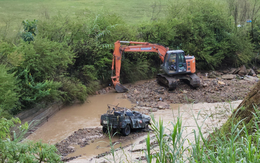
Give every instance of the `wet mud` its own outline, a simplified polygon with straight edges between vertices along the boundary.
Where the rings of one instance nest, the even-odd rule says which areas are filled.
[[[155,79],[146,81],[140,84],[127,85],[126,87],[130,90],[126,93],[123,96],[139,106],[158,107],[158,102],[161,101],[165,102],[169,104],[173,103],[177,104],[184,103],[193,103],[206,102],[210,103],[219,102],[223,102],[241,100],[245,97],[247,93],[250,89],[256,82],[252,81],[240,80],[236,79],[230,80],[226,80],[206,78],[205,79],[201,78],[201,86],[195,89],[191,87],[191,86],[184,82],[179,81],[176,89],[172,91],[168,91],[166,87],[159,85]]]
[[[141,129],[132,131],[132,133],[128,136],[123,136],[119,134],[114,134],[116,133],[111,134],[111,138],[106,134],[102,134],[102,130],[101,126],[96,128],[88,128],[80,129],[76,131],[71,135],[67,138],[58,143],[55,144],[58,150],[62,157],[62,161],[67,161],[72,160],[79,157],[84,157],[88,158],[91,157],[100,158],[105,156],[111,153],[111,147],[112,145],[115,151],[116,151],[129,146],[133,143],[136,138],[143,136],[147,134],[144,130]]]

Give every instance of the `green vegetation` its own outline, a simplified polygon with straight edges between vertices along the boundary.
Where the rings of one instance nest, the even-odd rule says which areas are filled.
[[[173,129],[168,129],[164,127],[162,121],[157,122],[153,118],[152,128],[155,134],[155,138],[152,143],[149,134],[146,140],[147,149],[146,150],[146,160],[150,163],[152,159],[158,162],[212,162],[216,163],[221,162],[233,162],[231,163],[240,162],[259,162],[260,156],[259,149],[260,151],[260,128],[259,121],[260,113],[259,109],[260,103],[259,101],[260,97],[260,82],[258,82],[251,90],[240,104],[233,112],[226,122],[220,129],[215,128],[215,130],[206,137],[202,130],[203,123],[200,127],[196,119],[200,116],[200,111],[197,116],[193,115],[198,131],[192,130],[194,131],[190,132],[194,134],[195,141],[189,140],[183,134],[184,126],[183,128],[179,115],[175,124],[173,122]],[[185,145],[183,141],[188,141],[189,143]],[[166,129],[170,132],[165,133]],[[149,144],[154,144],[153,147]]]
[[[14,79],[14,74],[9,74],[7,73],[7,69],[5,65],[0,65],[0,103],[0,114],[1,112],[3,116],[8,116],[8,114],[9,110],[15,107],[16,107],[19,96],[18,93],[18,87],[16,84],[15,77]]]
[[[172,49],[182,49],[187,53],[196,57],[198,69],[215,69],[226,66],[234,66],[258,64],[260,48],[260,1],[256,0],[182,0],[140,1],[134,0],[130,1],[100,0],[79,1],[61,0],[46,0],[42,1],[28,0],[21,1],[15,0],[0,0],[0,97],[1,117],[10,117],[22,110],[30,108],[39,103],[48,103],[61,100],[65,103],[71,103],[75,101],[84,101],[88,95],[92,94],[101,86],[106,86],[111,83],[111,64],[114,41],[121,40],[146,41],[161,44]],[[153,77],[158,72],[161,62],[157,54],[139,53],[127,53],[123,56],[121,76],[122,83],[132,82]],[[204,146],[198,148],[200,144],[194,144],[192,149],[193,157],[189,160],[199,162],[211,158],[218,161],[216,155],[218,151],[221,156],[225,151],[232,160],[235,155],[240,155],[247,158],[247,153],[238,153],[231,156],[231,150],[243,151],[250,146],[241,146],[252,140],[249,135],[239,143],[228,150],[216,150],[204,141]],[[161,140],[165,137],[160,127],[158,140],[160,144],[160,150],[177,151],[181,153],[183,149],[175,149],[176,139],[174,135],[182,134],[178,123],[176,130],[168,139],[172,141],[170,145]],[[156,156],[158,161],[171,160],[180,157],[179,153],[173,156],[163,151]],[[222,142],[216,139],[220,144],[234,139],[227,138]],[[0,143],[9,143],[5,136]],[[19,149],[24,150],[23,144],[19,144]],[[8,159],[17,158],[8,154]],[[29,149],[39,150],[32,145]],[[196,135],[199,141],[202,135]],[[245,127],[241,131],[246,132]],[[1,158],[6,154],[0,154]],[[17,154],[24,154],[22,151]],[[49,150],[54,150],[51,146]],[[259,150],[257,145],[255,149]]]
[[[163,120],[159,119],[159,123],[155,121],[156,120],[152,117],[153,122],[151,126],[154,131],[155,135],[155,142],[158,142],[156,143],[152,143],[155,144],[151,146],[151,139],[149,133],[146,140],[146,144],[147,148],[146,158],[148,163],[151,163],[154,158],[157,162],[165,163],[163,162],[184,162],[184,153],[186,149],[184,146],[185,139],[183,137],[183,133],[182,122],[180,118],[177,118],[177,120],[175,124],[172,123],[174,129],[170,131],[170,134],[165,134],[166,129],[163,125]],[[153,149],[157,147],[158,145],[159,151],[154,153]]]
[[[153,161],[162,163],[171,162],[211,162],[215,163],[224,162],[229,162],[233,163],[238,162],[259,162],[260,156],[259,152],[260,148],[260,130],[258,122],[253,123],[249,128],[244,125],[242,121],[236,123],[232,123],[229,133],[222,134],[218,132],[211,134],[207,137],[202,133],[201,128],[197,123],[198,132],[193,131],[194,137],[195,138],[194,142],[190,141],[188,145],[184,145],[184,141],[188,141],[183,132],[184,128],[182,125],[182,121],[178,118],[175,124],[172,124],[174,128],[170,130],[163,126],[163,121],[156,122],[153,118],[152,128],[155,132],[155,139],[151,139],[149,135],[146,140],[147,149],[146,150],[146,159],[149,163]],[[250,134],[248,130],[252,128],[256,129]],[[259,119],[259,115],[255,114],[255,118]],[[241,123],[243,128],[237,128]],[[170,131],[169,133],[165,133],[166,129]]]
[[[52,145],[44,144],[40,142],[38,142],[34,143],[29,141],[21,143],[20,141],[22,140],[24,135],[27,132],[28,126],[27,122],[19,127],[19,132],[17,132],[21,134],[18,135],[13,131],[11,135],[11,128],[15,127],[17,124],[21,124],[20,120],[17,118],[13,118],[9,120],[5,119],[4,117],[0,118],[0,161],[1,163],[10,162],[19,162],[23,163],[34,162],[61,162],[60,157],[57,153],[57,149]],[[0,116],[2,116],[1,113],[0,111]]]
[[[0,26],[2,26],[6,23],[10,23],[13,25],[19,25],[23,20],[27,19],[31,20],[35,19],[39,19],[43,16],[53,17],[59,13],[63,15],[68,15],[75,18],[85,13],[81,12],[81,11],[86,9],[99,14],[100,11],[104,11],[108,13],[112,13],[121,17],[128,22],[132,24],[137,23],[144,21],[148,21],[157,16],[163,17],[165,13],[159,12],[167,7],[168,0],[153,1],[147,0],[140,1],[138,0],[127,1],[109,0],[79,0],[75,1],[71,0],[22,0],[24,1],[16,0],[0,0]],[[8,20],[14,20],[11,22]]]
[[[83,102],[87,95],[94,93],[100,85],[107,85],[111,83],[111,64],[113,49],[113,45],[116,40],[127,40],[144,41],[158,43],[173,49],[182,49],[187,53],[196,57],[198,69],[214,69],[225,66],[235,66],[257,64],[256,55],[259,51],[259,33],[260,21],[256,18],[259,14],[260,1],[246,0],[247,5],[243,5],[243,1],[224,0],[217,2],[210,0],[171,1],[151,2],[145,4],[150,15],[150,21],[143,22],[139,18],[135,23],[131,23],[123,16],[117,13],[127,5],[132,6],[140,4],[140,2],[132,1],[127,2],[118,10],[90,10],[82,8],[85,1],[57,1],[50,3],[52,4],[42,17],[34,16],[34,20],[22,20],[22,26],[13,31],[14,27],[10,27],[8,23],[1,26],[0,49],[1,64],[5,65],[8,74],[13,74],[16,79],[15,90],[19,99],[11,108],[7,109],[12,114],[17,113],[21,109],[31,108],[36,103],[60,100],[67,102],[72,102],[76,100]],[[122,60],[121,82],[125,83],[153,77],[157,73],[161,63],[158,54],[138,53],[125,53]],[[24,1],[22,5],[35,6],[49,4],[50,1]],[[0,1],[4,6],[13,4],[13,9],[17,9],[17,5],[21,4],[21,1]],[[115,5],[114,1],[105,1],[104,8]],[[25,12],[35,13],[33,7]],[[130,9],[123,13],[131,16]],[[95,6],[104,1],[96,1]],[[252,17],[251,23],[245,23]],[[61,8],[60,13],[54,13]],[[68,14],[73,11],[78,14]],[[90,6],[95,4],[89,1]],[[75,6],[76,9],[67,6]],[[9,9],[5,6],[4,10]],[[237,27],[240,23],[241,27]]]

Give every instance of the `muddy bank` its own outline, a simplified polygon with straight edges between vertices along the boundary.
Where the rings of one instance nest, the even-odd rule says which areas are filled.
[[[68,161],[82,156],[87,157],[98,155],[94,157],[96,158],[100,158],[110,154],[111,145],[113,145],[116,151],[117,150],[118,150],[126,147],[132,144],[133,141],[137,138],[147,134],[143,129],[133,131],[128,137],[117,134],[118,135],[112,135],[111,142],[107,134],[103,134],[102,129],[101,127],[98,127],[94,128],[88,128],[80,129],[65,139],[60,142],[55,144],[58,150],[62,157],[63,162],[64,161]]]
[[[206,78],[205,79],[201,78],[201,87],[194,89],[189,85],[183,82],[178,82],[177,88],[173,91],[168,91],[165,87],[158,84],[155,79],[149,80],[143,83],[131,85],[131,84],[125,86],[130,90],[127,93],[123,94],[123,97],[129,99],[133,103],[137,104],[139,106],[158,107],[158,102],[161,101],[169,104],[176,103],[194,103],[205,102],[210,103],[231,101],[242,100],[250,89],[256,82],[254,81],[240,80],[236,79],[230,80],[226,80]]]
[[[26,122],[30,123],[28,131],[25,136],[26,137],[28,136],[36,130],[42,125],[47,122],[48,122],[49,117],[50,118],[56,113],[63,107],[64,107],[63,103],[60,101],[58,102],[52,103],[44,107],[42,107],[46,104],[40,104],[30,109],[24,111],[14,116],[17,117],[21,120],[21,122],[22,124]],[[19,132],[18,130],[15,132]]]
[[[75,147],[73,147],[73,145],[77,145],[81,147],[85,147],[85,146],[90,144],[91,142],[92,141],[99,138],[104,137],[103,133],[101,128],[95,127],[97,128],[88,128],[80,129],[77,131],[76,131],[71,135],[67,138],[58,143],[55,144],[61,156],[66,156],[70,153],[75,152]]]

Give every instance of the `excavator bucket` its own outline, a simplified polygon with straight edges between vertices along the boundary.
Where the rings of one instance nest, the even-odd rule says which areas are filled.
[[[115,90],[119,93],[123,93],[128,91],[128,89],[124,87],[124,86],[119,83],[117,83],[115,87]]]

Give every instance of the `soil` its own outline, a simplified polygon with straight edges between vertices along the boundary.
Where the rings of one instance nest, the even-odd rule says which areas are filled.
[[[178,85],[176,89],[172,91],[168,91],[165,87],[158,84],[155,79],[153,79],[133,84],[124,85],[130,90],[126,93],[122,94],[122,98],[128,99],[128,100],[137,105],[131,109],[135,110],[139,109],[143,113],[149,114],[149,112],[153,112],[158,110],[171,108],[170,107],[171,104],[182,104],[199,103],[208,102],[206,103],[224,102],[242,100],[246,96],[250,89],[256,82],[252,81],[236,79],[228,80],[223,80],[220,78],[209,78],[201,77],[201,86],[195,89],[186,83],[178,81]],[[100,127],[96,128],[88,128],[80,129],[64,140],[56,144],[56,146],[63,157],[63,161],[68,161],[81,156],[76,156],[68,158],[67,155],[75,151],[73,145],[78,145],[81,147],[83,147],[94,141],[96,139],[101,139],[107,136],[102,134],[102,129]],[[121,136],[114,143],[121,143],[129,139],[136,139],[146,134],[142,132],[136,132],[127,137]],[[96,93],[98,94],[103,94],[114,91],[113,87],[108,87]],[[96,156],[96,158],[105,156],[110,152],[105,152],[100,155]],[[129,146],[127,145],[122,148]]]
[[[55,144],[59,152],[59,153],[62,157],[62,161],[69,161],[79,157],[81,157],[81,155],[70,157],[65,157],[69,154],[75,152],[75,145],[79,145],[81,147],[79,148],[86,147],[84,146],[91,144],[89,143],[94,143],[94,140],[100,140],[107,137],[107,135],[102,133],[102,129],[101,127],[98,127],[94,128],[88,128],[80,129],[76,131],[71,135],[67,138],[58,143]],[[130,139],[133,140],[139,137],[146,135],[145,131],[140,129],[141,130],[136,130],[131,134],[128,137],[119,135],[115,141],[112,140],[112,145],[118,144],[122,144]],[[94,158],[98,158],[103,157],[111,153],[109,151],[105,151],[107,152],[101,153]],[[128,146],[132,144],[126,144],[128,145],[121,146],[117,149],[116,150],[127,147]],[[109,144],[108,147],[110,147]]]
[[[66,156],[70,153],[75,152],[74,147],[71,145],[78,145],[81,147],[85,147],[83,146],[89,145],[90,141],[94,140],[98,138],[104,137],[101,128],[96,127],[98,128],[88,128],[80,129],[77,131],[76,131],[71,135],[67,138],[63,140],[59,143],[55,144],[59,152],[62,156]]]
[[[173,91],[169,91],[163,86],[157,84],[156,80],[150,80],[143,83],[142,84],[130,85],[127,88],[129,89],[128,93],[124,94],[124,97],[129,99],[131,102],[135,103],[139,106],[158,107],[158,102],[161,101],[165,102],[169,104],[173,103],[177,104],[184,103],[193,103],[206,102],[210,103],[217,102],[223,102],[241,100],[245,97],[247,93],[253,84],[257,82],[252,81],[240,80],[236,79],[230,80],[225,80],[213,79],[209,78],[207,79],[201,80],[202,85],[198,88],[193,88],[189,85],[183,82],[178,82],[177,88]]]

